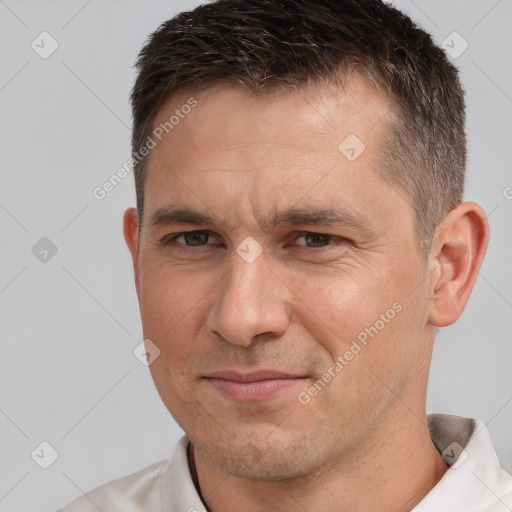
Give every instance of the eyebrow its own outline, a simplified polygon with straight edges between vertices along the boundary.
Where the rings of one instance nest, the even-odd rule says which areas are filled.
[[[354,214],[344,209],[319,209],[312,207],[300,207],[272,213],[260,224],[272,228],[284,225],[294,226],[303,225],[323,225],[344,226],[367,231],[371,228],[368,217],[358,214]],[[209,213],[198,211],[187,207],[165,206],[158,209],[150,216],[149,225],[155,227],[182,224],[188,224],[197,226],[212,225],[221,225],[226,228],[227,223],[221,222]]]
[[[294,208],[284,211],[275,213],[271,216],[269,224],[272,227],[283,225],[341,225],[349,227],[364,228],[368,223],[367,218],[353,214],[344,209],[320,209],[305,207],[303,208]]]
[[[156,227],[166,225],[181,224],[204,225],[216,223],[214,218],[209,214],[200,212],[189,208],[177,207],[161,207],[154,212],[150,217],[149,224]]]

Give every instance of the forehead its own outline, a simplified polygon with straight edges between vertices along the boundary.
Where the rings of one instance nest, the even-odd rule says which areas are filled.
[[[295,90],[278,90],[260,95],[250,94],[240,89],[220,85],[198,93],[186,92],[169,98],[163,105],[155,119],[154,130],[160,129],[160,136],[150,154],[145,191],[145,209],[147,213],[172,203],[190,202],[190,206],[215,209],[220,213],[224,208],[241,215],[246,210],[259,214],[288,209],[299,202],[310,207],[318,207],[318,201],[328,202],[331,208],[342,201],[344,209],[361,209],[365,203],[375,203],[376,188],[387,186],[374,170],[379,166],[379,149],[383,133],[393,113],[392,104],[388,97],[378,93],[361,75],[355,75],[341,88],[332,84],[323,84]]]
[[[289,143],[291,137],[303,137],[302,148],[316,147],[319,142],[319,136],[323,134],[327,145],[331,146],[345,134],[354,133],[364,140],[393,113],[393,103],[387,95],[377,90],[361,74],[353,72],[343,85],[331,82],[318,83],[294,89],[276,89],[260,94],[251,93],[239,88],[224,86],[214,86],[201,91],[189,90],[169,97],[159,109],[153,124],[154,129],[163,128],[162,139],[178,138],[180,143],[197,151],[218,150],[221,138],[226,146],[237,144],[248,144]],[[198,105],[189,109],[190,104]]]

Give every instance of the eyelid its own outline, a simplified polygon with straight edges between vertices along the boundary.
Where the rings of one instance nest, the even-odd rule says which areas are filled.
[[[180,246],[193,248],[194,247],[203,247],[207,245],[214,245],[219,243],[223,243],[222,238],[217,234],[209,230],[202,229],[190,230],[165,235],[160,241],[163,245],[167,245],[174,241]],[[291,238],[292,242],[285,245],[297,245],[298,247],[310,249],[316,249],[320,250],[341,243],[349,241],[345,238],[337,235],[314,231],[301,231],[297,231],[293,233]],[[208,243],[196,246],[190,246],[181,242],[177,242],[177,238],[184,235],[190,234],[193,233],[205,233],[209,235]],[[297,239],[308,235],[315,235],[328,238],[329,243],[323,246],[317,247],[311,247],[304,244],[296,244]]]
[[[347,241],[347,239],[343,237],[326,233],[319,232],[313,231],[302,231],[294,233],[292,240],[293,239],[295,243],[298,238],[309,235],[315,235],[324,237],[328,238],[330,242],[325,245],[321,247],[310,247],[306,245],[300,244],[296,244],[300,247],[305,247],[309,249],[320,249],[328,247],[336,244],[337,243],[342,243]]]
[[[200,247],[206,245],[215,245],[211,243],[212,238],[216,243],[222,242],[220,236],[208,230],[203,229],[199,229],[195,230],[190,230],[178,232],[179,233],[168,234],[161,238],[159,242],[166,246],[172,242],[175,242],[180,245],[186,247]],[[189,246],[186,244],[180,242],[176,242],[177,238],[184,235],[190,234],[193,233],[204,233],[210,235],[207,243],[202,245],[194,246]]]

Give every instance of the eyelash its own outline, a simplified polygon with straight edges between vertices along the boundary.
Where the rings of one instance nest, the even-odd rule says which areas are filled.
[[[346,242],[347,240],[342,237],[322,233],[303,231],[297,233],[293,238],[295,242],[301,237],[312,236],[323,237],[330,242],[319,247],[311,247],[304,244],[300,244],[297,246],[306,249],[323,249]],[[177,242],[178,237],[194,234],[205,234],[215,238],[217,237],[208,231],[202,230],[196,230],[194,231],[187,231],[176,234],[170,237],[168,236],[164,237],[161,242],[165,247],[175,243],[181,246],[179,250],[191,250],[195,247],[202,247],[215,244],[204,243],[196,246],[187,244],[185,243]],[[286,246],[291,245],[287,243]]]

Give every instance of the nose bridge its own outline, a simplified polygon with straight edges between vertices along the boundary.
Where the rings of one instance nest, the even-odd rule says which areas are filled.
[[[207,323],[208,328],[229,342],[245,346],[249,345],[255,336],[265,333],[269,333],[279,337],[285,332],[288,325],[287,296],[282,284],[276,278],[268,267],[265,255],[259,255],[254,259],[243,256],[254,249],[241,243],[237,251],[232,253],[230,261],[230,271],[223,281],[224,285],[220,289],[211,310]],[[250,249],[245,253],[239,253],[244,249]]]

